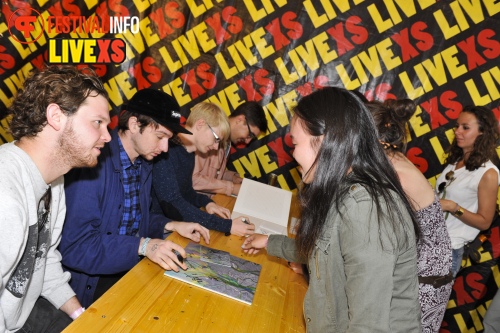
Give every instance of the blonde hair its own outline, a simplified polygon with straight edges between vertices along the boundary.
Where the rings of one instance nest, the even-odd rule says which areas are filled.
[[[216,127],[220,128],[221,139],[223,142],[227,142],[229,138],[230,134],[230,127],[229,123],[228,118],[222,108],[216,104],[208,102],[200,102],[193,107],[189,116],[186,122],[186,126],[193,127],[198,120],[202,119],[209,125],[213,128]]]

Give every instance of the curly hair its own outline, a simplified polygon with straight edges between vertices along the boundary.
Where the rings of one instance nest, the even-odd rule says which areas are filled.
[[[25,81],[22,88],[18,91],[8,112],[13,115],[10,124],[10,132],[16,141],[23,137],[34,137],[41,132],[47,123],[46,111],[49,104],[57,104],[66,115],[70,116],[77,112],[88,96],[102,96],[108,99],[108,95],[101,81],[93,71],[89,68],[78,70],[76,67],[67,65],[63,66],[52,65],[39,70],[35,70]]]
[[[374,119],[377,128],[379,139],[387,150],[403,152],[406,148],[407,136],[406,124],[409,120],[416,110],[416,105],[412,100],[408,99],[395,100],[389,99],[382,103],[377,101],[370,102],[366,103],[367,108],[369,109]]]
[[[498,122],[493,113],[488,107],[470,105],[464,107],[461,111],[474,115],[477,120],[479,126],[479,130],[482,135],[479,135],[475,140],[472,152],[464,162],[467,170],[472,171],[476,170],[489,160],[498,165],[498,157],[496,151],[499,137]],[[448,153],[445,164],[452,164],[461,160],[464,156],[463,149],[457,146],[456,138],[446,152]]]

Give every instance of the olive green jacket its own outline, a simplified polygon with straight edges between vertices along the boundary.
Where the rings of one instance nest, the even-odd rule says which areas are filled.
[[[304,315],[308,332],[384,332],[399,332],[403,333],[421,332],[420,323],[420,307],[418,298],[417,255],[416,241],[411,219],[406,213],[399,232],[379,226],[377,222],[377,209],[366,189],[359,185],[352,185],[340,209],[343,217],[333,206],[331,210],[323,232],[317,241],[312,254],[308,261],[310,275],[309,288],[304,299]],[[301,262],[293,240],[281,235],[270,235],[267,247],[268,254],[283,258],[288,261]],[[396,236],[409,239],[402,245],[394,247]],[[379,222],[381,226],[387,225],[385,219]]]

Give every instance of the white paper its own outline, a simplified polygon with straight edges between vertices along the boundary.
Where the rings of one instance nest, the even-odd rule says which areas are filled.
[[[290,191],[285,190],[248,179],[243,180],[232,214],[232,219],[242,216],[248,217],[251,223],[256,224],[256,232],[267,234],[287,234],[288,221],[292,194]]]

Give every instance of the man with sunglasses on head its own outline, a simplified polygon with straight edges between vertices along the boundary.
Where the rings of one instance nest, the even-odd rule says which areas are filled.
[[[226,169],[227,160],[231,149],[231,144],[237,147],[245,146],[257,138],[262,133],[267,132],[267,120],[263,108],[256,102],[245,102],[237,107],[229,117],[230,131],[230,142],[219,145],[219,149],[205,153],[196,153],[195,164],[192,177],[193,187],[196,191],[212,194],[219,193],[227,195],[238,195],[242,180],[238,173]]]
[[[231,220],[229,210],[217,205],[208,197],[195,191],[192,185],[192,176],[195,159],[195,152],[204,154],[218,150],[220,145],[229,138],[229,123],[223,110],[217,104],[202,102],[193,107],[186,122],[186,127],[192,134],[179,133],[173,140],[168,154],[162,154],[155,162],[153,172],[153,188],[152,195],[153,199],[152,212],[165,214],[168,218],[177,220],[198,222],[206,228],[240,236],[251,235],[254,231],[254,225],[249,223],[243,217]],[[199,209],[203,207],[206,213]]]
[[[111,140],[107,127],[110,121],[107,94],[99,78],[89,70],[79,70],[71,66],[50,66],[32,73],[20,88],[9,109],[11,115],[10,130],[15,141],[0,146],[0,257],[0,332],[60,332],[84,311],[69,284],[70,274],[62,270],[61,255],[57,249],[60,239],[66,211],[63,175],[75,167],[95,167],[104,144]]]
[[[209,231],[198,224],[172,221],[159,214],[150,213],[152,177],[152,160],[158,155],[168,150],[169,140],[175,133],[183,133],[191,137],[190,132],[180,125],[180,107],[174,98],[160,90],[144,89],[137,92],[124,108],[119,117],[117,130],[111,131],[112,141],[103,150],[98,167],[91,169],[75,169],[66,176],[66,190],[67,210],[66,223],[59,248],[63,256],[62,264],[72,275],[71,284],[83,305],[88,306],[96,300],[145,256],[166,270],[188,269],[186,264],[179,261],[175,251],[185,257],[185,251],[181,246],[165,239],[166,234],[173,231],[196,242],[202,237],[209,243]]]

